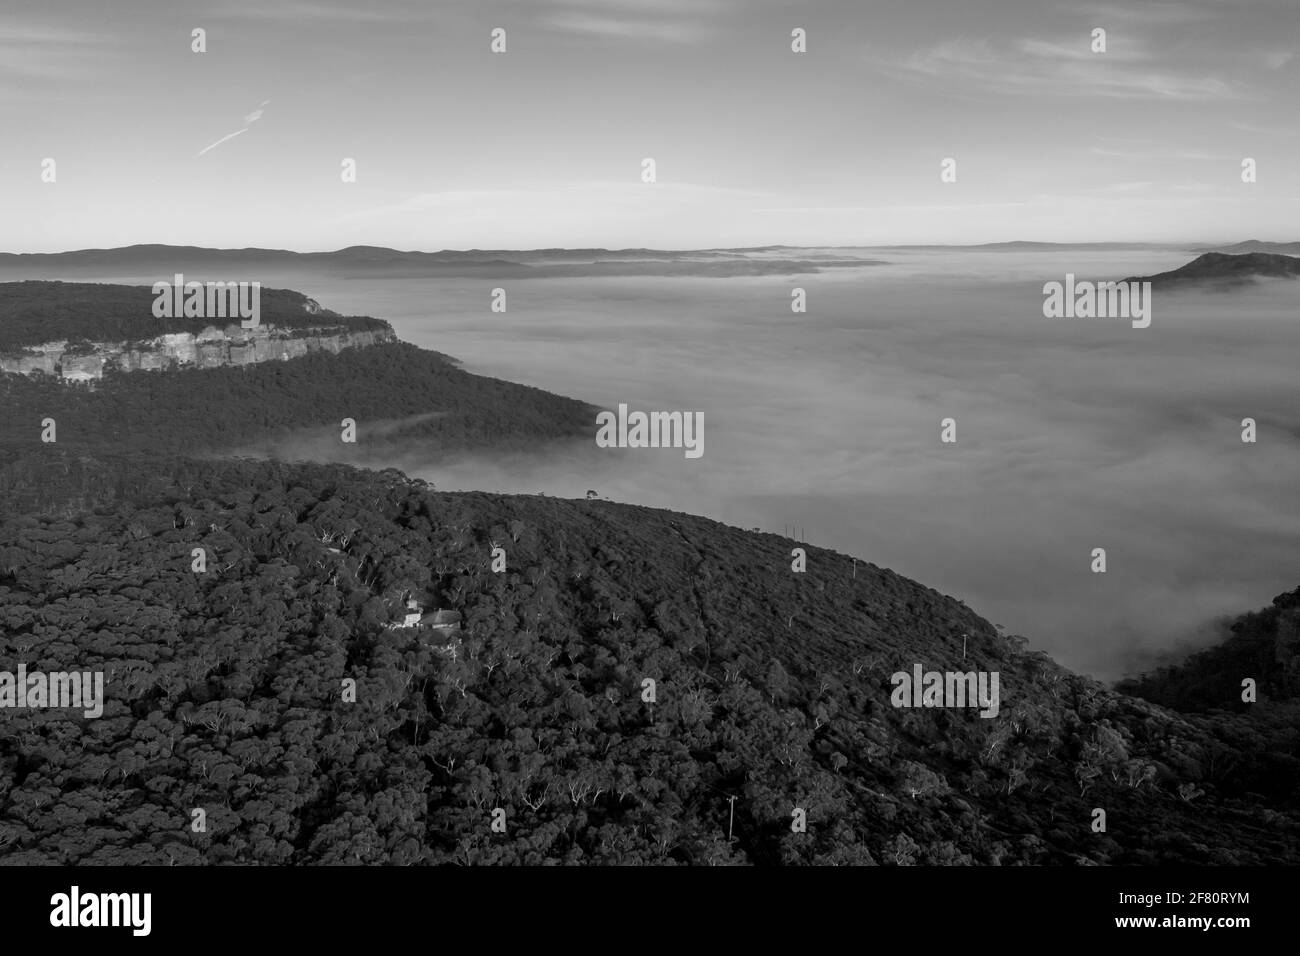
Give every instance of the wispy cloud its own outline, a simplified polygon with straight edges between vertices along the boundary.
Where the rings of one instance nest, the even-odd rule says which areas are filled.
[[[1098,54],[1093,52],[1089,43],[1076,39],[1071,42],[1024,38],[1015,42],[1014,47],[1026,57],[1063,62],[1073,61],[1093,63],[1097,62]],[[1132,62],[1147,58],[1144,52],[1130,38],[1123,47],[1109,50],[1105,55],[1109,63],[1117,60]]]
[[[699,42],[707,38],[708,31],[696,23],[683,21],[657,21],[641,19],[625,19],[577,14],[559,14],[549,18],[548,25],[556,31],[597,37],[607,39],[628,39],[688,44]]]
[[[1086,36],[1066,42],[1026,38],[999,45],[988,39],[957,38],[943,41],[902,59],[884,59],[882,68],[900,79],[944,83],[955,93],[975,88],[1009,95],[1202,101],[1232,100],[1245,96],[1245,91],[1218,77],[1190,75],[1180,70],[1153,63],[1143,49],[1133,44],[1124,49],[1100,54],[1091,53]]]
[[[92,72],[90,65],[91,57],[103,55],[112,38],[107,34],[10,21],[0,24],[0,76],[8,74],[13,77],[40,80],[66,79],[87,76]]]
[[[340,221],[380,218],[395,214],[437,211],[447,214],[521,216],[530,209],[562,210],[585,203],[613,214],[623,211],[653,212],[707,202],[731,202],[769,198],[767,193],[755,190],[686,183],[666,183],[651,185],[636,182],[602,181],[551,183],[531,188],[454,189],[413,194],[391,203],[369,207],[343,216]]]
[[[220,18],[278,21],[291,21],[304,26],[313,22],[398,23],[429,19],[437,12],[437,2],[405,3],[389,3],[382,7],[373,7],[348,2],[330,3],[323,0],[279,0],[273,4],[259,0],[236,0],[211,9],[211,15]]]
[[[685,44],[700,43],[714,33],[711,17],[730,6],[722,0],[555,0],[555,10],[544,17],[547,27],[556,32],[606,39]]]
[[[613,8],[631,11],[644,15],[689,14],[691,15],[718,12],[729,8],[733,4],[720,0],[553,0],[558,5],[576,7],[585,6],[607,11]]]
[[[264,112],[263,108],[270,103],[270,100],[265,100],[254,110],[243,118],[247,125],[242,128],[224,136],[198,152],[198,156],[202,156],[214,148],[247,131],[251,125],[261,119]]]
[[[1154,191],[1158,185],[1151,181],[1134,181],[1117,183],[1094,188],[1091,192],[1104,195],[1124,195]]]
[[[1177,148],[1144,150],[1122,150],[1095,146],[1089,148],[1089,154],[1130,160],[1163,162],[1173,159],[1196,161],[1235,161],[1241,158],[1230,154],[1213,152],[1200,149]]]
[[[1179,195],[1209,193],[1216,189],[1207,183],[1179,183],[1148,181],[1131,181],[1110,184],[1086,190],[1089,194],[1112,196],[1144,195],[1148,198],[1155,199],[1164,194],[1175,194]]]
[[[1228,125],[1235,129],[1259,135],[1271,135],[1294,136],[1300,134],[1300,130],[1293,127],[1279,125],[1272,127],[1263,126],[1256,124],[1237,122],[1233,122]]]
[[[1067,8],[1071,14],[1084,14],[1099,26],[1147,24],[1152,25],[1170,25],[1195,22],[1219,18],[1227,13],[1223,3],[1195,3],[1182,0],[1144,0],[1144,2],[1127,6],[1105,3],[1086,5],[1071,5]]]

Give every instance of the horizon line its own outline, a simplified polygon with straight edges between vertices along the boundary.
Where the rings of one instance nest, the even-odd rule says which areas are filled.
[[[330,249],[305,250],[257,246],[229,247],[159,243],[134,243],[118,246],[86,247],[56,251],[0,252],[3,257],[38,256],[65,256],[89,253],[118,252],[136,249],[155,249],[219,252],[272,253],[307,256],[322,256],[360,250],[371,250],[409,255],[422,255],[490,253],[599,252],[611,253],[654,252],[677,254],[716,252],[749,252],[785,249],[798,250],[833,249],[975,249],[1011,246],[1031,246],[1072,248],[1104,246],[1122,248],[1157,248],[1220,247],[1255,243],[1275,245],[1300,245],[1300,240],[1262,240],[1252,238],[1217,242],[1201,240],[1155,241],[1094,240],[1073,242],[1031,240],[1001,240],[978,243],[783,244],[779,243],[748,246],[708,246],[684,248],[646,247],[560,246],[521,248],[480,248],[403,249],[387,246],[360,244]]]

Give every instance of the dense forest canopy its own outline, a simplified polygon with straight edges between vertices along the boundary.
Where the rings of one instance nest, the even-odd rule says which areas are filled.
[[[72,453],[50,450],[11,483],[79,467],[130,497],[86,512],[12,517],[0,526],[0,654],[31,669],[104,670],[108,703],[97,721],[54,711],[9,711],[0,745],[0,852],[8,863],[1032,863],[1283,862],[1299,852],[1295,707],[1266,701],[1241,714],[1181,715],[1074,675],[1003,635],[960,603],[886,570],[809,546],[807,573],[791,573],[789,541],[686,515],[606,502],[438,492],[395,471],[372,473],[335,465],[109,458],[72,462]],[[928,668],[999,671],[1003,706],[997,720],[962,711],[890,707],[890,674],[919,662]],[[409,594],[463,616],[457,636],[389,627]],[[1109,814],[1107,833],[1089,828],[1097,807]],[[792,831],[793,809],[806,812],[807,832]],[[192,831],[194,809],[205,810],[206,833]],[[194,548],[206,555],[206,571],[193,571]],[[734,796],[734,841],[726,836]],[[491,570],[499,547],[507,566]]]
[[[210,369],[179,368],[147,372],[108,371],[100,383],[73,386],[42,376],[0,375],[0,446],[27,449],[42,446],[43,420],[55,419],[57,442],[69,448],[148,451],[220,451],[251,441],[285,436],[298,429],[328,426],[338,435],[344,417],[358,422],[358,443],[370,440],[367,424],[411,417],[412,421],[384,432],[386,442],[419,440],[424,448],[444,450],[535,447],[555,439],[595,435],[595,407],[538,389],[468,373],[440,354],[401,343],[331,352],[317,352],[286,361]]]

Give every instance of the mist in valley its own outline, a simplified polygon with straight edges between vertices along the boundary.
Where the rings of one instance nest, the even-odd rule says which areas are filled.
[[[261,275],[263,285],[298,289],[334,311],[386,318],[403,340],[457,357],[468,371],[536,386],[602,406],[704,413],[703,457],[688,460],[681,449],[600,450],[593,439],[520,454],[449,456],[434,448],[387,441],[349,449],[329,430],[246,452],[397,467],[444,490],[468,489],[581,498],[590,490],[614,500],[701,514],[734,525],[778,533],[793,525],[808,543],[885,566],[959,599],[1072,668],[1110,680],[1216,639],[1215,621],[1261,605],[1298,583],[1300,438],[1294,370],[1300,363],[1295,286],[1284,281],[1223,293],[1156,290],[1151,328],[1134,329],[1126,319],[1046,319],[1042,313],[1044,281],[1111,279],[1172,269],[1192,256],[1171,250],[1008,252],[863,250],[889,264],[795,276],[494,279],[464,278],[342,278],[314,272]],[[807,314],[791,313],[791,289],[806,289]],[[1258,443],[1241,442],[1241,420],[1258,421]],[[507,312],[490,311],[491,289],[506,288]],[[956,419],[956,443],[939,441],[943,418]],[[1107,573],[1091,572],[1093,548],[1106,549]],[[102,280],[152,282],[144,276]]]

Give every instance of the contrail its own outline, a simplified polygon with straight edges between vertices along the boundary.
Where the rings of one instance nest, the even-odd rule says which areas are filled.
[[[242,133],[247,131],[248,127],[245,127],[223,137],[206,147],[197,154],[200,156],[204,155],[208,151]]]
[[[270,103],[270,99],[261,103],[258,108],[244,117],[244,121],[248,125],[230,134],[224,136],[198,152],[198,157],[203,155],[217,146],[248,130],[251,124],[261,119],[263,114],[263,108]]]

